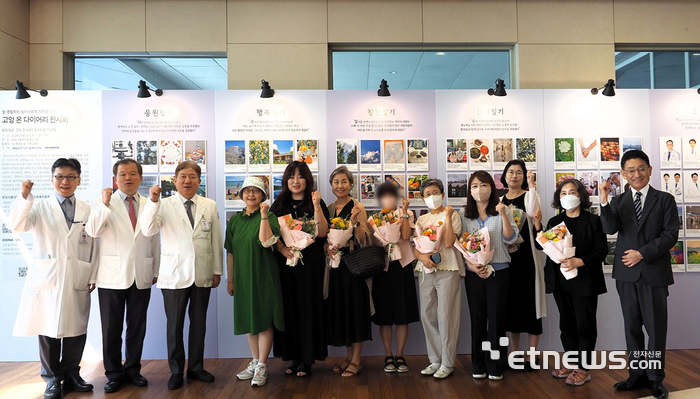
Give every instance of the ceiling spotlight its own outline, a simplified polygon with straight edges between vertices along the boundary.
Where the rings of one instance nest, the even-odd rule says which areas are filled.
[[[389,87],[386,80],[382,79],[380,84],[379,89],[377,92],[378,96],[384,97],[388,96],[392,96],[391,95],[388,88]]]
[[[700,93],[700,89],[699,87],[697,91],[698,93],[699,95]]]
[[[139,83],[138,89],[139,89],[137,96],[139,98],[147,98],[151,97],[150,91],[153,91],[156,95],[157,96],[162,96],[163,92],[161,89],[155,89],[150,88],[144,80],[140,80]]]
[[[495,83],[495,89],[493,88],[489,88],[487,92],[489,96],[493,96],[493,95],[501,97],[502,96],[506,96],[507,94],[506,90],[505,89],[505,84],[504,80],[499,78],[500,79],[496,79]]]
[[[436,52],[436,55],[441,56],[445,55],[447,53],[443,52]]]
[[[602,91],[602,95],[612,97],[610,96],[615,96],[615,91],[614,89],[615,83],[613,79],[609,79],[608,81],[603,87],[599,88],[592,88],[591,90],[591,94],[596,95],[601,89]]]
[[[21,82],[18,79],[16,82],[16,99],[23,99],[31,97],[29,93],[27,92],[28,90],[40,93],[41,97],[45,97],[48,95],[48,91],[44,89],[40,90],[36,90],[28,88]]]
[[[261,87],[262,91],[260,97],[263,98],[272,98],[274,95],[274,91],[266,80],[262,79],[261,82]]]
[[[388,71],[388,74],[396,74],[396,71]]]

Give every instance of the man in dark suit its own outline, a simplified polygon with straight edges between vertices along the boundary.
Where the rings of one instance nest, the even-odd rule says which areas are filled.
[[[605,234],[618,234],[613,270],[613,275],[620,298],[624,321],[629,363],[629,379],[614,384],[617,390],[635,390],[647,386],[651,387],[653,397],[665,398],[669,395],[662,383],[665,375],[664,364],[667,330],[667,306],[668,286],[674,284],[669,251],[677,243],[679,226],[676,203],[673,195],[659,191],[648,185],[652,171],[647,154],[638,150],[628,150],[621,158],[622,173],[630,185],[629,190],[622,195],[616,196],[608,204],[609,183],[605,182],[600,186],[601,218]],[[639,360],[660,360],[661,368],[645,370],[638,368]],[[650,337],[646,351],[642,326]]]

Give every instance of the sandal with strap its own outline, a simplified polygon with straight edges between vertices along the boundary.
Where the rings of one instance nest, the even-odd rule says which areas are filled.
[[[385,359],[384,371],[387,373],[393,373],[397,372],[396,361],[394,357],[392,356],[386,356]]]
[[[351,362],[348,367],[342,374],[340,377],[344,379],[356,377],[358,375],[359,375],[362,370],[362,367],[358,365],[353,362]],[[351,367],[355,367],[356,371],[347,370]]]
[[[298,368],[297,371],[296,375],[298,378],[302,378],[310,376],[312,374],[311,367],[313,365],[309,364],[301,363]]]
[[[300,363],[298,360],[294,360],[290,365],[285,371],[285,375],[288,376],[295,375],[299,367]]]
[[[396,356],[395,358],[396,366],[396,370],[400,373],[405,373],[409,371],[409,369],[407,365],[406,360],[403,356]]]
[[[340,374],[344,372],[349,366],[352,362],[351,359],[346,358],[340,365],[336,365],[331,371],[335,374]]]

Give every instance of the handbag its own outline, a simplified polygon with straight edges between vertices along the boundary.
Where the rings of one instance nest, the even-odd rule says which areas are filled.
[[[351,274],[358,279],[366,279],[374,276],[382,272],[385,267],[386,252],[384,247],[374,246],[367,246],[343,255],[342,259],[343,259]]]

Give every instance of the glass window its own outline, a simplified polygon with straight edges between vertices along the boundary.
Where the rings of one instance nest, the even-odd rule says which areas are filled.
[[[227,61],[226,57],[166,57],[102,56],[98,57],[76,56],[75,61],[75,90],[137,90],[139,80],[145,80],[151,87],[166,90],[226,90],[228,86]]]
[[[333,88],[337,90],[360,90],[377,89],[382,79],[386,79],[391,89],[487,89],[493,86],[496,78],[504,79],[507,88],[510,88],[510,51],[501,51],[333,51],[332,59]]]
[[[615,56],[616,64],[616,87],[621,88],[700,88],[700,52],[664,51],[618,51]]]

